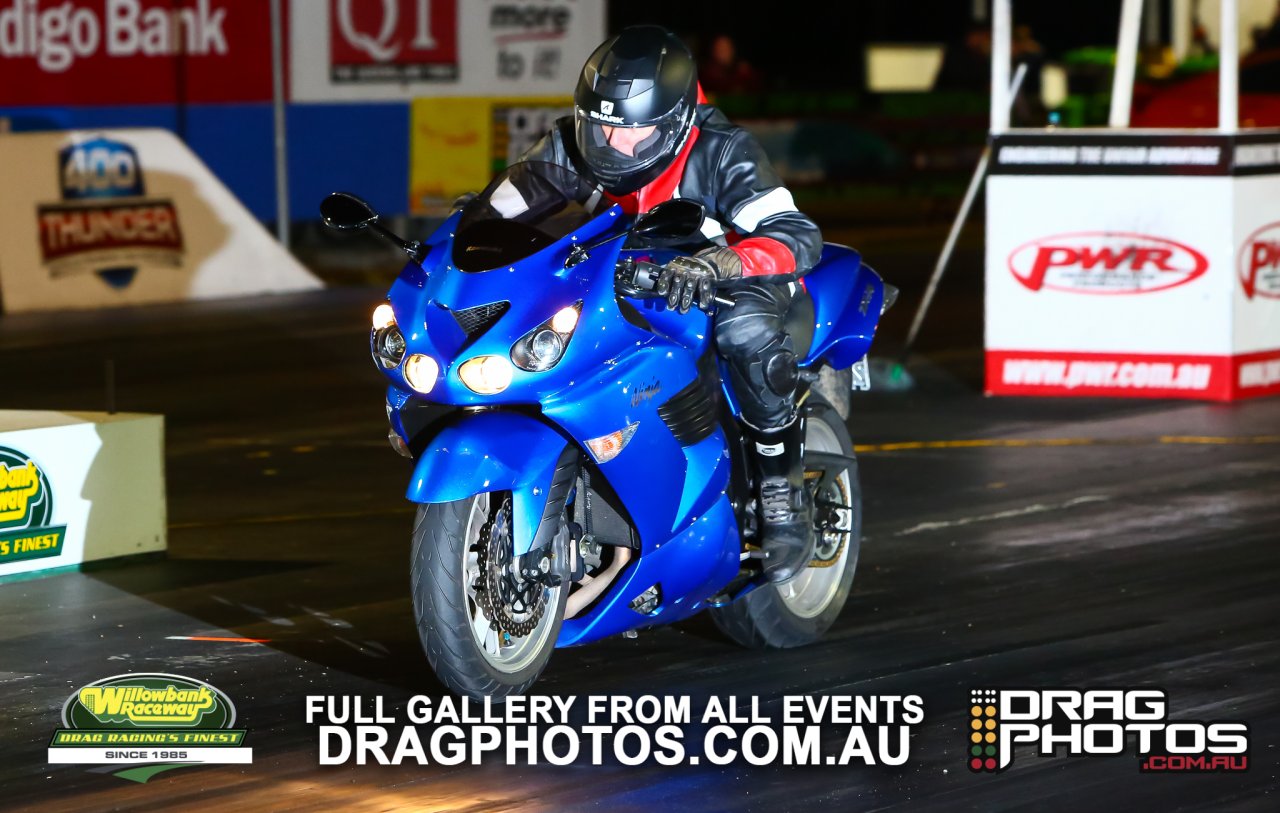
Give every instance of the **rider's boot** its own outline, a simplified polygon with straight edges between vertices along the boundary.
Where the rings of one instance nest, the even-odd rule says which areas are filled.
[[[758,477],[761,523],[760,536],[765,554],[764,572],[770,582],[782,582],[792,578],[806,568],[813,557],[816,539],[813,529],[813,508],[811,498],[804,484],[803,450],[804,420],[795,415],[788,424],[778,428],[760,429],[745,423],[746,433],[751,442]]]

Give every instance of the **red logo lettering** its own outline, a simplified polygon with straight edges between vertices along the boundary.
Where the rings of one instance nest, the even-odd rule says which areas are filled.
[[[1280,298],[1280,221],[1266,225],[1252,233],[1243,243],[1238,255],[1239,276],[1246,298],[1251,300],[1256,297],[1273,298]]]
[[[1054,235],[1029,242],[1015,249],[1009,256],[1008,269],[1020,283],[1032,291],[1048,290],[1089,294],[1139,294],[1165,290],[1191,282],[1208,271],[1208,260],[1202,253],[1182,243],[1155,236],[1115,232],[1087,232]]]

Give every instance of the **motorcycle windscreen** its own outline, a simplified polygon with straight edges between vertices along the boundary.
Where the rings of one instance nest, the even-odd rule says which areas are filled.
[[[453,246],[453,265],[465,272],[479,272],[508,267],[572,234],[611,204],[601,194],[597,186],[586,181],[567,168],[544,162],[521,162],[511,166],[497,176],[483,192],[465,206],[458,221]]]

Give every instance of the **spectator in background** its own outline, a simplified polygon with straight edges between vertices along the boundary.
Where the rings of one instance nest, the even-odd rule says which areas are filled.
[[[1046,59],[1043,47],[1035,39],[1029,25],[1019,25],[1014,28],[1011,46],[1012,62],[1015,72],[1020,65],[1026,65],[1026,73],[1014,102],[1013,116],[1015,123],[1026,126],[1040,126],[1045,123],[1047,112],[1042,105],[1041,76]]]
[[[1278,0],[1275,12],[1270,26],[1266,28],[1259,26],[1255,27],[1252,32],[1254,46],[1254,50],[1259,52],[1276,49],[1280,49],[1280,0]]]
[[[952,42],[947,48],[934,85],[934,90],[987,92],[990,86],[991,32],[982,26],[974,26],[968,30],[963,40]]]
[[[1019,25],[1014,28],[1011,49],[1014,69],[1024,64],[1028,67],[1022,87],[1025,91],[1038,98],[1040,94],[1041,75],[1045,59],[1044,49],[1035,39],[1029,25]]]
[[[707,53],[698,69],[699,80],[705,93],[710,95],[758,93],[762,85],[758,72],[745,60],[738,55],[735,42],[730,35],[724,33],[713,36]]]

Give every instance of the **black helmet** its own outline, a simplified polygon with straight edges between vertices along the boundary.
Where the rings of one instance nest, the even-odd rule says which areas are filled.
[[[580,153],[596,179],[612,194],[628,194],[656,179],[675,159],[691,131],[697,100],[696,68],[692,55],[679,38],[660,26],[631,26],[597,48],[585,64],[574,94],[576,142]],[[602,127],[637,127],[655,125],[655,133],[635,146],[635,156],[626,155],[608,145]]]

